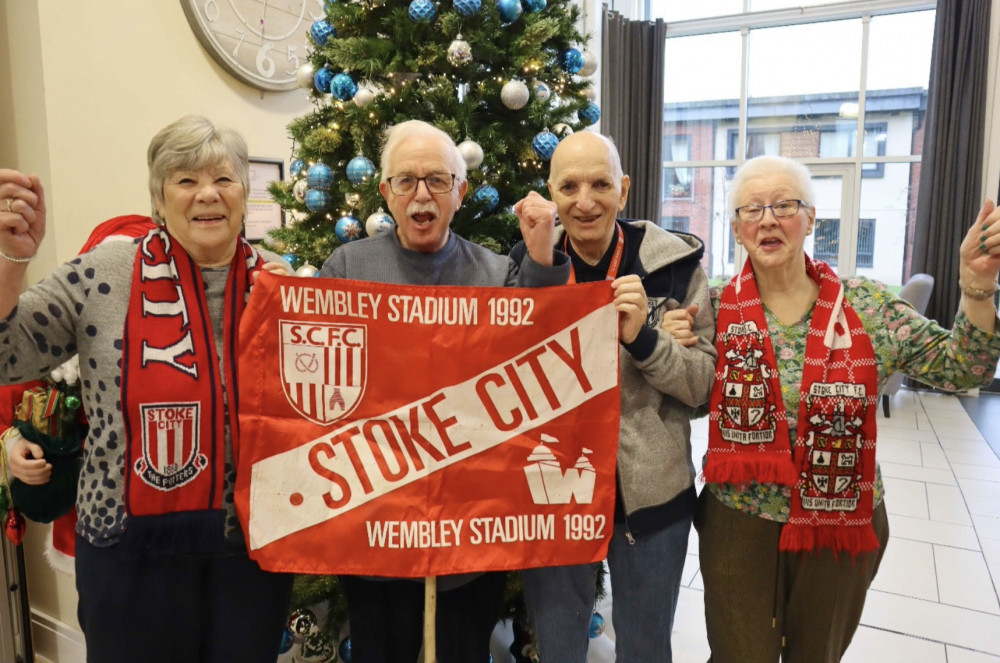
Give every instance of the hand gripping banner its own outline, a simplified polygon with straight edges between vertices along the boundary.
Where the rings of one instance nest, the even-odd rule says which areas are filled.
[[[252,556],[265,570],[304,573],[415,577],[593,562],[604,559],[612,532],[619,414],[617,316],[607,282],[545,288],[416,287],[318,278],[308,279],[261,274],[242,320],[239,393],[240,447],[237,453],[236,505]]]

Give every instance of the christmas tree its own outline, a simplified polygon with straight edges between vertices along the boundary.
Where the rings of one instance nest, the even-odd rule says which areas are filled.
[[[578,30],[579,8],[569,0],[326,0],[324,16],[311,24],[313,49],[298,73],[299,84],[311,92],[314,109],[288,126],[294,144],[289,181],[271,183],[270,191],[291,219],[285,227],[271,232],[264,246],[285,255],[300,274],[311,275],[340,244],[394,228],[378,189],[380,140],[386,127],[412,118],[427,121],[452,136],[468,166],[469,192],[451,227],[456,233],[502,254],[521,238],[512,205],[533,190],[544,193],[549,159],[560,138],[595,123],[601,117],[589,76],[596,72],[596,60],[585,48],[588,38]],[[347,608],[334,577],[304,576],[297,579],[283,651],[292,650],[294,660],[349,660],[349,642],[341,639]],[[517,574],[512,574],[506,615],[519,622],[525,614]],[[527,661],[520,641],[511,648],[518,661]]]
[[[595,123],[600,115],[589,76],[597,69],[594,57],[584,49],[587,39],[578,29],[579,8],[566,0],[364,0],[325,2],[326,16],[311,24],[312,52],[297,74],[300,84],[311,91],[315,109],[288,126],[293,142],[292,179],[271,185],[271,193],[293,220],[286,227],[273,231],[264,246],[290,256],[296,269],[308,263],[318,268],[338,245],[391,227],[391,217],[383,213],[377,172],[382,133],[387,126],[412,118],[430,122],[453,137],[468,165],[469,193],[451,226],[458,234],[503,254],[520,238],[512,205],[531,190],[544,191],[547,162],[560,137]]]

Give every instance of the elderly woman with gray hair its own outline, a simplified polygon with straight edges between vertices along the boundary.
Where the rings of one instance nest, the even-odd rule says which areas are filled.
[[[876,462],[878,394],[890,375],[897,371],[919,376],[922,381],[953,391],[989,383],[1000,356],[994,301],[1000,267],[1000,209],[987,200],[958,249],[962,303],[951,331],[924,317],[878,282],[861,277],[839,278],[827,263],[811,258],[803,248],[816,220],[815,196],[808,168],[792,159],[764,155],[748,161],[734,175],[729,201],[733,233],[749,256],[740,274],[711,295],[716,315],[717,376],[710,400],[708,449],[704,463],[705,481],[695,518],[705,593],[705,613],[712,663],[834,663],[841,660],[859,624],[867,592],[881,561],[889,536],[883,486]],[[670,312],[662,325],[683,345],[691,344],[691,310]]]
[[[35,256],[45,233],[46,212],[44,191],[38,177],[0,169],[0,383],[14,383],[44,376],[74,353],[79,353],[83,405],[89,427],[76,501],[77,516],[76,571],[80,623],[85,636],[88,662],[255,661],[273,663],[278,653],[291,587],[291,575],[265,573],[248,557],[233,503],[235,472],[232,449],[238,444],[237,405],[238,326],[250,286],[267,258],[240,237],[250,188],[247,142],[237,132],[217,128],[204,117],[188,116],[169,125],[154,136],[148,150],[149,185],[156,228],[137,241],[105,243],[67,263],[22,294],[26,264]],[[29,485],[48,483],[52,468],[41,446],[22,440],[10,450],[12,475]]]

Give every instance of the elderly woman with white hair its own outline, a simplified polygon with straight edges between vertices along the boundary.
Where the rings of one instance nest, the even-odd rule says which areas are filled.
[[[83,406],[89,425],[77,495],[76,570],[79,620],[85,637],[88,662],[254,661],[272,663],[278,654],[291,588],[291,575],[265,573],[248,556],[234,508],[238,344],[237,331],[249,288],[266,259],[240,236],[250,187],[247,142],[237,132],[217,128],[205,118],[189,115],[157,132],[148,149],[149,185],[156,228],[134,242],[105,243],[63,265],[21,295],[27,263],[36,255],[45,233],[46,211],[44,191],[38,177],[0,169],[0,381],[7,384],[42,377],[74,353],[79,353]],[[21,440],[10,450],[13,476],[32,486],[49,482],[52,469],[41,446]]]
[[[762,156],[748,161],[735,174],[729,199],[733,233],[749,256],[741,272],[711,298],[716,312],[717,377],[710,402],[708,451],[704,463],[705,486],[694,523],[698,530],[708,636],[712,663],[833,663],[841,660],[859,624],[867,591],[878,569],[889,537],[882,481],[875,461],[877,401],[880,389],[895,370],[919,376],[922,381],[950,390],[975,387],[990,382],[1000,354],[994,299],[1000,262],[1000,210],[988,200],[959,248],[961,305],[952,330],[943,329],[874,281],[859,277],[840,279],[828,265],[805,254],[804,245],[816,222],[815,197],[808,169],[785,157]],[[691,311],[680,310],[662,324],[682,343],[689,342]]]

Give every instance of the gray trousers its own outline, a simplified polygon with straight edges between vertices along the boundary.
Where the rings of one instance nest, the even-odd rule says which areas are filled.
[[[883,501],[874,510],[873,527],[881,545],[880,550],[853,557],[848,553],[835,554],[829,550],[806,553],[783,553],[777,550],[782,524],[749,515],[724,505],[707,490],[702,490],[694,523],[699,535],[699,555],[705,590],[706,624],[712,663],[838,663],[846,651],[860,621],[868,588],[876,574],[889,537],[888,519]]]

